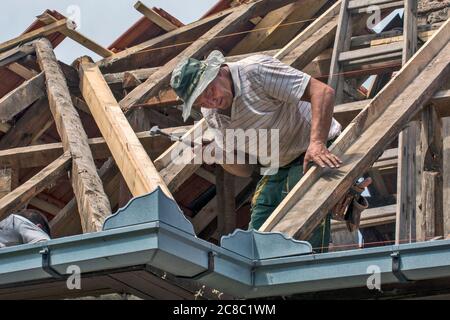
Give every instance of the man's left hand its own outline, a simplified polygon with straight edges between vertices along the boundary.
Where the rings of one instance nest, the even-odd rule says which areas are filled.
[[[303,175],[309,170],[308,166],[310,162],[313,162],[324,169],[327,166],[331,168],[339,168],[342,161],[335,155],[330,152],[324,143],[320,142],[311,142],[305,154],[303,166]]]

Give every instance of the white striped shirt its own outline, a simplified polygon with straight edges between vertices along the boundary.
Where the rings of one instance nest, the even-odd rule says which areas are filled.
[[[216,138],[218,146],[223,148],[222,136],[226,129],[279,129],[279,166],[284,166],[290,163],[307,150],[310,140],[311,123],[312,115],[310,102],[300,101],[310,80],[309,75],[287,65],[272,57],[263,55],[254,55],[240,61],[227,64],[230,69],[234,87],[235,94],[231,109],[231,118],[221,114],[215,109],[208,109],[202,108],[202,112],[210,128],[219,129]],[[329,134],[329,140],[334,138],[341,133],[341,125],[333,118]],[[237,147],[252,155],[251,146],[257,142],[246,141],[244,146]],[[269,143],[268,153],[270,158],[271,147]],[[258,150],[258,161],[262,150]]]

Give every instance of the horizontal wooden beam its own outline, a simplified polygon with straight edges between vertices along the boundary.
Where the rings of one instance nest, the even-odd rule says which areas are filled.
[[[62,143],[52,143],[2,150],[0,150],[0,166],[5,167],[17,166],[20,168],[29,168],[45,166],[59,157],[64,152]],[[141,132],[136,134],[147,153],[151,155],[158,155],[167,149],[173,143],[163,136],[150,134],[149,132]],[[87,139],[94,159],[105,159],[112,156],[104,137]],[[179,134],[188,131],[192,126],[179,127],[163,129],[162,131],[169,134]]]

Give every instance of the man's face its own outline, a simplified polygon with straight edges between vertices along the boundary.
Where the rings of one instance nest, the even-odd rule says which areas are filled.
[[[226,76],[226,73],[221,70],[218,75],[208,86],[203,92],[196,100],[195,105],[206,108],[211,109],[227,109],[231,107],[233,100],[232,82],[230,78]]]

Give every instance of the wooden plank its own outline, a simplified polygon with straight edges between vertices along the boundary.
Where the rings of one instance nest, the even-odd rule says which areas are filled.
[[[367,7],[372,6],[376,6],[393,2],[396,2],[392,0],[350,0],[348,5],[348,9],[352,10]]]
[[[15,62],[7,66],[7,68],[11,71],[15,73],[21,77],[26,80],[28,80],[38,75],[38,72],[34,70],[30,69],[27,68],[20,64]]]
[[[334,112],[334,116],[344,127],[348,125],[358,114],[358,113],[362,111],[366,105],[370,103],[370,100],[363,100],[342,104],[335,105]],[[432,97],[431,101],[435,107],[436,111],[440,117],[450,117],[450,108],[448,107],[450,102],[450,90],[441,90],[436,93]],[[420,120],[420,115],[416,115],[412,120]]]
[[[105,81],[110,85],[116,85],[120,84],[121,85],[124,81],[126,74],[130,74],[134,76],[138,81],[143,81],[147,80],[150,76],[157,72],[160,67],[155,67],[153,68],[143,68],[122,72],[104,74]],[[268,55],[272,56],[278,52],[278,50],[269,50],[267,51],[255,52],[248,54],[229,56],[225,57],[226,62],[235,62],[246,58],[252,55],[257,54],[261,54]]]
[[[328,81],[328,85],[335,90],[335,99],[337,103],[341,103],[343,98],[343,83],[344,81],[342,73],[343,69],[339,60],[341,53],[349,50],[350,48],[352,31],[352,18],[349,13],[348,6],[350,0],[342,0],[338,21],[337,29],[336,34],[333,50]]]
[[[197,161],[199,154],[201,151],[198,147],[194,149],[192,153],[190,152],[191,148],[186,146],[184,142],[176,142],[155,160],[155,167],[160,172],[161,176],[172,192],[176,191],[201,165],[201,161]],[[190,136],[194,139],[193,137],[201,137],[200,132],[206,129],[207,127],[206,121],[203,119],[196,123],[193,128],[186,133],[182,138],[183,140]],[[173,153],[181,148],[187,152],[180,155],[180,158],[175,158]],[[188,164],[187,159],[181,163],[180,162],[181,157],[188,157],[192,161]]]
[[[34,103],[32,106],[28,108],[15,124],[0,140],[0,150],[26,146],[40,138],[54,121],[48,105],[48,101],[46,98],[42,98]],[[11,163],[11,165],[17,165],[17,163]],[[47,162],[43,165],[46,165],[50,162]]]
[[[135,9],[141,13],[148,19],[160,27],[164,30],[169,32],[174,30],[178,28],[176,26],[168,20],[161,16],[153,10],[149,8],[144,4],[140,1],[138,1],[134,6]]]
[[[62,31],[66,28],[67,20],[63,19],[49,25],[42,27],[20,36],[2,43],[0,45],[0,53],[24,43],[31,41],[37,38],[49,35],[53,33]]]
[[[201,233],[217,216],[219,212],[218,207],[218,199],[219,198],[215,197],[202,208],[194,217],[192,221],[195,231],[197,235]],[[234,196],[236,197],[250,184],[251,180],[247,178],[235,177]]]
[[[403,46],[402,42],[397,42],[392,44],[380,45],[367,48],[360,49],[343,52],[339,53],[339,62],[344,62],[372,57],[390,53],[399,53],[401,54]]]
[[[42,211],[46,212],[54,216],[55,216],[59,213],[60,209],[60,208],[55,205],[43,200],[36,197],[30,200],[29,203],[31,205]]]
[[[450,202],[450,118],[443,118],[442,121],[443,148],[443,198],[444,208],[443,206],[444,234],[446,235],[450,235],[450,206],[448,205]]]
[[[416,122],[411,122],[403,132],[399,136],[398,170],[397,177],[397,207],[396,230],[396,243],[413,242],[415,238],[416,196],[416,180],[418,165],[417,158],[416,147],[420,134],[420,125]]]
[[[144,56],[150,56],[148,51],[155,50],[163,46],[180,45],[193,37],[192,39],[198,38],[205,32],[237,9],[231,8],[185,26],[179,28],[155,38],[149,40],[120,52],[111,57],[102,60],[96,63],[103,72],[117,72],[127,70],[140,68],[149,60]]]
[[[82,232],[81,222],[79,217],[76,198],[72,198],[67,204],[50,222],[49,224],[52,231],[52,236],[56,238],[78,234]],[[120,173],[114,161],[111,158],[105,162],[99,171],[99,174],[105,187],[105,191],[109,197],[111,205],[111,207],[116,207],[118,201],[117,192]]]
[[[334,144],[332,150],[344,158],[344,166],[339,169],[340,177],[332,177],[332,172],[313,167],[294,188],[261,228],[262,231],[278,230],[304,238],[314,229],[317,224],[327,213],[335,200],[342,196],[355,180],[370,164],[374,162],[381,151],[375,148],[380,148],[392,139],[394,134],[405,125],[425,101],[429,100],[440,83],[444,82],[448,59],[449,49],[446,45],[450,37],[450,21],[447,21],[432,38],[415,55],[376,97],[362,111]],[[314,194],[314,204],[305,204],[307,194]],[[380,123],[384,130],[379,130],[372,124]],[[374,143],[364,142],[364,139],[376,139]],[[320,178],[322,172],[327,173],[327,182],[324,177]],[[399,97],[403,97],[406,100],[400,103]],[[419,82],[418,77],[421,72],[423,77]],[[438,54],[439,58],[432,60]],[[393,106],[399,107],[393,111]],[[433,64],[434,68],[428,67]],[[326,185],[325,189],[320,189]]]
[[[0,53],[0,67],[3,67],[13,63],[34,52],[34,48],[32,44],[33,43],[25,43],[7,51],[2,53]]]
[[[72,186],[76,196],[84,232],[93,232],[101,230],[104,218],[111,214],[111,210],[110,205],[97,171],[88,143],[88,139],[82,125],[81,120],[75,108],[72,103],[70,93],[63,73],[55,56],[50,42],[45,38],[36,42],[35,47],[39,65],[45,74],[47,85],[47,94],[51,111],[55,120],[57,129],[62,141],[64,150],[70,152],[73,158],[72,165]]]
[[[71,165],[71,157],[69,153],[62,154],[63,155],[26,182],[7,195],[0,199],[0,219],[4,219],[11,212],[18,209],[50,185],[56,182],[58,178],[65,174]]]
[[[377,5],[377,9],[381,11],[383,13],[382,14],[387,11],[392,11],[396,9],[403,8],[404,6],[404,0],[401,0],[397,1],[392,1],[388,3]],[[359,8],[351,10],[351,13],[355,15],[367,14],[373,12],[372,10],[368,12],[368,8],[361,7],[363,8]]]
[[[332,41],[336,31],[337,25],[337,18],[341,5],[341,0],[339,0],[323,14],[312,23],[308,27],[292,40],[275,55],[275,58],[283,61],[283,62],[299,69],[303,69],[311,60],[317,56],[316,52],[321,52],[327,48]],[[309,53],[310,49],[313,53]]]
[[[296,3],[292,3],[273,11],[268,13],[255,27],[252,31],[247,34],[230,52],[229,55],[234,55],[243,54],[254,51],[257,51],[259,46],[275,31],[294,10],[298,9],[298,5],[303,5],[305,1],[300,1]]]
[[[31,146],[0,150],[0,166],[9,167],[16,164],[19,168],[31,168],[44,166],[58,158],[64,152],[62,143],[50,143]],[[158,153],[162,153],[171,143],[164,137],[157,135],[152,135],[148,131],[136,133],[136,134],[147,153],[151,155]],[[106,159],[112,155],[103,137],[87,139],[94,159]],[[167,128],[161,131],[171,134],[175,134],[189,130],[192,126],[183,126],[181,127]],[[2,140],[0,140],[0,148],[3,149]],[[49,118],[53,120],[49,110]],[[30,123],[34,126],[35,120]],[[9,142],[4,145],[8,146]]]
[[[218,222],[217,231],[220,236],[227,235],[231,233],[236,229],[236,225],[237,221],[235,209],[235,191],[234,176],[224,170],[221,166],[216,166],[216,195],[218,218]]]
[[[80,89],[103,136],[133,196],[137,196],[152,192],[159,187],[165,192],[167,196],[172,197],[169,190],[160,176],[153,163],[147,154],[119,106],[97,66],[83,58],[80,62],[79,69],[81,82]]]
[[[282,22],[260,45],[257,49],[259,51],[263,50],[278,49],[283,47],[298,35],[305,27],[314,22],[318,12],[328,5],[326,0],[320,0],[316,1],[312,0],[305,0],[295,3],[296,7],[291,14],[288,15]]]
[[[95,53],[104,58],[114,55],[114,53],[100,45],[94,41],[83,35],[74,29],[76,27],[73,22],[69,23],[66,23],[64,28],[60,30],[61,33],[75,41]],[[38,19],[47,24],[57,23],[59,20],[47,13],[38,16]]]
[[[416,241],[428,241],[438,236],[442,236],[443,230],[442,219],[442,199],[440,196],[442,188],[442,178],[440,172],[424,171],[422,175],[422,191],[421,195],[422,201],[422,210],[418,211],[417,219]]]
[[[397,186],[397,206],[396,229],[396,243],[398,244],[402,241],[408,240],[412,243],[415,234],[416,200],[417,189],[416,182],[420,173],[417,161],[418,156],[416,153],[416,149],[420,128],[418,122],[412,122],[407,127],[399,136],[399,146]],[[405,0],[404,21],[404,36],[402,44],[402,65],[406,64],[408,60],[412,57],[417,50],[417,19],[416,15],[417,9],[417,1],[413,0]]]
[[[176,65],[183,59],[190,57],[198,58],[202,57],[217,45],[222,40],[223,36],[227,35],[236,31],[253,16],[264,14],[294,1],[294,0],[262,0],[257,2],[243,5],[238,7],[234,12],[225,18],[181,53],[167,63],[142,84],[136,88],[123,99],[119,103],[121,107],[125,112],[130,109],[133,105],[145,102],[146,100],[155,95],[169,83],[171,74]]]
[[[12,178],[13,173],[11,168],[0,169],[0,199],[2,198],[13,190],[12,182],[13,176]]]
[[[422,113],[421,144],[421,157],[420,170],[422,171],[421,194],[420,202],[418,206],[417,215],[418,216],[416,233],[417,237],[417,241],[424,241],[439,236],[444,236],[443,205],[443,183],[442,179],[443,165],[443,156],[442,133],[441,122],[437,115],[436,111],[429,105],[424,108]]]
[[[12,120],[13,118],[28,107],[33,103],[39,99],[45,96],[45,83],[44,85],[45,78],[43,73],[39,74],[31,79],[26,81],[19,86],[15,89],[0,99],[0,121],[4,122]]]

